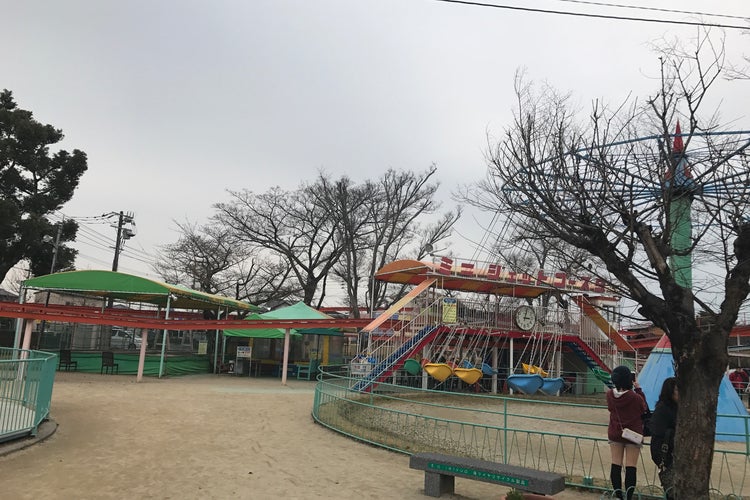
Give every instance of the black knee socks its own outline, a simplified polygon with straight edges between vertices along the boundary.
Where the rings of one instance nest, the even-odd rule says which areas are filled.
[[[610,477],[613,489],[615,493],[615,498],[623,498],[621,494],[622,488],[622,466],[620,465],[612,464]]]
[[[626,496],[627,500],[631,500],[635,492],[636,481],[637,477],[637,471],[636,467],[625,467],[625,484]]]

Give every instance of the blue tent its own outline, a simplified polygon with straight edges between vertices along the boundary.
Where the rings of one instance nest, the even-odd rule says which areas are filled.
[[[718,415],[716,427],[716,441],[735,441],[744,442],[746,438],[746,424],[750,430],[749,414],[726,375],[722,379],[719,391],[719,398],[717,411]],[[659,340],[639,375],[639,382],[646,397],[649,407],[653,410],[658,399],[664,379],[675,375],[671,345],[666,335]]]

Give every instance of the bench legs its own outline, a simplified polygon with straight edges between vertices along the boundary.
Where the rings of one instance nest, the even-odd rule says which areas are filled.
[[[425,479],[424,483],[425,487],[425,495],[433,497],[440,497],[442,494],[447,493],[454,494],[455,478],[456,477],[433,472],[425,471]]]

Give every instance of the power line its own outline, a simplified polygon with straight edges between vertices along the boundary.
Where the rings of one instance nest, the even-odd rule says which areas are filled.
[[[68,219],[75,219],[78,223],[79,234],[75,241],[100,249],[107,250],[114,250],[114,244],[113,237],[105,234],[93,228],[94,224],[101,223],[113,224],[106,216],[80,217],[66,215],[59,211],[51,215],[59,220]],[[131,248],[128,252],[130,258],[149,264],[153,263],[156,257],[144,250],[139,250],[135,248]]]
[[[149,264],[149,265],[153,264],[153,260],[149,259],[145,259],[138,256],[134,255],[123,249],[121,253],[121,256],[125,256],[130,259],[138,261],[142,263]]]
[[[743,16],[723,14],[717,14],[695,11],[688,11],[676,9],[671,9],[655,7],[639,6],[623,4],[618,4],[602,2],[598,2],[583,0],[556,0],[556,1],[572,3],[592,5],[610,7],[627,9],[653,11],[669,13],[676,13],[680,14],[704,16],[743,20],[748,20],[749,16]]]
[[[744,26],[693,21],[684,21],[642,17],[622,16],[577,12],[515,6],[496,4],[466,0],[431,0],[437,2],[509,10],[571,16],[626,21],[644,22],[679,25],[709,27],[715,27],[719,28],[747,30],[749,26]]]

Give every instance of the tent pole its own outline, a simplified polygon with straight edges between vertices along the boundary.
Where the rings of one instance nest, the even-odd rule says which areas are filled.
[[[219,331],[218,327],[215,332],[215,338],[214,349],[213,373],[216,374],[218,373],[217,361],[218,357],[218,351]],[[217,320],[220,319],[221,310],[220,307],[217,311]]]
[[[492,348],[492,368],[493,372],[491,390],[492,394],[497,394],[498,390],[498,351],[497,340]]]
[[[226,362],[226,343],[227,339],[224,335],[222,338],[222,346],[221,363],[223,366]],[[236,371],[236,366],[235,369]]]
[[[21,341],[21,333],[25,320],[21,318],[17,318],[16,321],[15,333],[13,345],[13,349],[19,349]],[[22,286],[19,293],[19,304],[24,304],[26,296],[26,288]]]
[[[25,327],[24,332],[22,349],[25,351],[29,350],[31,346],[31,340],[34,323],[31,321],[27,321]],[[26,359],[29,353],[24,352],[20,354],[22,359]]]
[[[105,350],[105,346],[104,325],[95,325],[95,329],[98,335],[91,335],[90,348],[93,350],[99,349],[100,350]],[[102,297],[102,302],[100,312],[103,315],[105,312],[107,298],[106,297]],[[106,349],[111,349],[111,337],[106,344]],[[109,330],[110,336],[112,331],[111,325],[106,325],[109,326]]]
[[[141,382],[143,375],[145,362],[146,352],[148,341],[148,329],[142,328],[141,333],[142,344],[141,344],[138,364],[137,375],[137,382]]]
[[[285,328],[284,345],[283,357],[282,374],[282,385],[286,385],[287,381],[287,373],[289,353],[290,337],[290,328]]]
[[[514,373],[514,340],[515,339],[511,338],[510,341],[509,364],[508,377]],[[509,394],[513,395],[513,390],[511,389],[509,383],[508,386]]]
[[[162,378],[165,357],[165,353],[167,340],[167,327],[163,331],[162,345],[160,361],[158,378]],[[167,300],[165,312],[165,320],[169,319],[170,308],[171,302],[171,293],[167,295]]]

